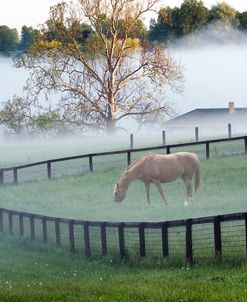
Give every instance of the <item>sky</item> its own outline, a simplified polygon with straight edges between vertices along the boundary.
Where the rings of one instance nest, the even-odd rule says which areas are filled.
[[[40,24],[44,23],[48,16],[49,7],[61,1],[57,0],[0,0],[0,25],[6,25],[12,28],[17,28],[20,32],[22,25],[33,26],[35,29]],[[247,11],[247,0],[224,0],[226,2],[239,11]],[[180,6],[183,0],[161,0],[161,6]],[[203,0],[204,4],[209,8],[218,2],[223,2],[220,0]],[[147,23],[150,20],[146,20]]]

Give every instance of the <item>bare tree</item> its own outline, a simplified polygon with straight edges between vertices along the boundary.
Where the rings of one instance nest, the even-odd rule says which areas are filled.
[[[27,100],[16,96],[11,99],[13,100],[9,100],[3,104],[0,113],[0,123],[3,127],[4,133],[8,135],[34,136],[42,134],[43,136],[50,135],[51,133],[55,134],[62,133],[69,133],[71,129],[65,124],[60,120],[59,113],[55,110],[38,111],[36,106]]]
[[[145,121],[146,117],[161,113],[169,114],[169,104],[165,102],[165,92],[168,85],[177,92],[182,90],[183,76],[181,68],[169,55],[163,47],[154,47],[144,41],[134,38],[130,38],[133,28],[143,17],[147,13],[153,10],[158,0],[139,1],[135,0],[77,0],[77,2],[68,4],[62,3],[51,8],[49,20],[43,26],[43,40],[36,41],[30,52],[19,57],[16,62],[16,67],[24,67],[30,70],[30,77],[25,88],[27,92],[27,97],[35,103],[41,93],[61,92],[61,99],[55,104],[59,109],[61,119],[79,126],[95,128],[111,131],[117,127],[117,122],[130,117]],[[91,33],[83,34],[81,30],[81,23],[90,25],[92,29]]]

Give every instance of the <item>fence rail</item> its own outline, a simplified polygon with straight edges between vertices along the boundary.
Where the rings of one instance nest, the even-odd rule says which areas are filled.
[[[127,165],[131,165],[132,154],[134,153],[150,151],[159,150],[165,150],[166,154],[170,154],[173,149],[182,148],[192,146],[205,145],[205,158],[208,159],[210,158],[210,145],[220,143],[236,141],[243,141],[244,145],[244,153],[247,154],[247,136],[238,136],[240,137],[235,137],[219,139],[207,140],[198,141],[185,143],[156,146],[121,150],[96,153],[92,153],[73,156],[59,158],[42,161],[26,164],[4,168],[0,168],[0,185],[4,185],[4,176],[5,172],[13,172],[13,183],[17,185],[19,180],[18,173],[19,170],[26,169],[37,166],[46,165],[47,173],[47,178],[50,179],[52,178],[52,164],[59,162],[71,161],[77,159],[88,158],[89,167],[89,171],[94,172],[94,166],[93,159],[97,157],[102,157],[123,154],[127,154]]]
[[[247,212],[205,217],[169,221],[155,222],[122,222],[88,221],[71,219],[47,216],[8,209],[0,208],[0,232],[6,232],[20,237],[27,236],[32,240],[38,239],[44,243],[50,242],[54,243],[57,247],[67,246],[71,253],[80,252],[84,252],[85,256],[100,255],[104,256],[110,253],[109,250],[119,254],[122,258],[134,251],[141,257],[150,256],[155,256],[167,258],[174,256],[172,251],[174,244],[180,247],[179,257],[183,256],[186,262],[192,264],[194,261],[194,250],[199,248],[199,253],[203,258],[205,255],[205,244],[202,244],[204,239],[203,234],[205,233],[210,240],[207,244],[213,246],[214,255],[206,255],[217,259],[221,261],[224,256],[236,257],[240,255],[245,258],[247,251]],[[233,243],[232,232],[235,232],[240,238],[237,244],[234,242],[234,249],[229,251],[229,247],[226,246],[226,242]],[[199,225],[203,226],[200,233],[195,227]],[[198,243],[198,238],[203,241]],[[151,238],[151,244],[147,237]],[[153,250],[148,252],[151,246]],[[78,245],[78,241],[82,243]]]

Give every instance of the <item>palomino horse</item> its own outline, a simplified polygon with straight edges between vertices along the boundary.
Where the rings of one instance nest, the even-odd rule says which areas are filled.
[[[162,188],[160,183],[166,183],[174,181],[179,178],[183,179],[186,189],[186,199],[184,205],[187,206],[192,203],[192,184],[191,184],[193,176],[195,176],[195,191],[198,190],[200,183],[200,164],[197,156],[195,153],[185,152],[179,152],[174,154],[164,155],[154,154],[154,153],[143,155],[132,163],[125,171],[120,178],[119,182],[115,185],[114,194],[114,201],[119,202],[125,198],[129,185],[135,180],[139,180],[144,183],[146,191],[148,204],[150,201],[150,197],[149,193],[150,187],[150,183],[153,183],[157,188],[164,202],[168,205]]]

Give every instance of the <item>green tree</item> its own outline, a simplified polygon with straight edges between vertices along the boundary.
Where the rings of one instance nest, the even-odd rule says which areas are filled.
[[[149,34],[149,39],[152,40],[162,41],[166,41],[172,37],[175,33],[175,27],[173,18],[174,16],[174,11],[175,10],[168,6],[167,7],[161,8],[159,11],[157,21],[156,23],[155,20],[151,20]]]
[[[184,0],[184,1],[181,6],[179,14],[179,19],[177,33],[182,35],[186,34],[191,33],[202,28],[207,22],[209,13],[207,8],[204,5],[202,1],[194,0]]]
[[[237,17],[239,25],[239,29],[243,30],[247,30],[247,11],[245,11],[241,13],[239,12],[237,13]]]
[[[210,12],[210,21],[217,21],[226,22],[230,23],[234,25],[237,25],[237,12],[235,9],[225,2],[221,2],[216,5],[212,6]]]
[[[1,27],[0,25],[0,53],[7,54],[8,54],[16,49],[18,42],[18,33],[16,29],[11,29],[7,26],[6,25],[2,25]]]
[[[208,9],[204,5],[202,1],[194,0],[185,0],[182,4],[180,8],[176,7],[172,8],[168,6],[160,9],[159,11],[158,18],[156,23],[151,24],[149,34],[150,39],[153,40],[164,41],[185,35],[200,29],[207,23],[208,19]]]
[[[19,49],[23,51],[24,50],[29,50],[33,43],[39,38],[40,34],[39,30],[35,29],[31,28],[33,27],[28,27],[24,25],[21,30],[21,40],[19,45]]]
[[[64,18],[63,14],[66,7],[67,6],[65,2],[61,2],[55,6],[50,7],[50,16],[48,20],[43,25],[41,31],[45,40],[52,41],[54,40],[61,41],[66,37],[67,29],[69,29],[64,26]],[[75,26],[77,31],[78,29],[79,31],[80,24],[73,22],[73,26],[70,24],[69,26],[73,28],[75,31]]]
[[[64,2],[62,2],[50,8],[50,17],[43,26],[41,31],[43,35],[43,39],[51,42],[55,40],[64,43],[70,43],[69,38],[73,36],[72,42],[77,41],[78,43],[82,43],[94,32],[91,26],[83,22],[81,23],[78,19],[72,17],[69,21],[67,18],[67,22],[65,27],[65,18],[64,13],[67,8],[67,4]]]
[[[138,40],[143,41],[146,39],[147,35],[147,30],[142,20],[136,20],[133,24],[132,28],[130,30],[128,35],[129,37],[134,39],[135,38],[140,39]],[[125,22],[124,20],[120,20],[119,25],[120,32],[119,34],[119,38],[123,39],[125,34]]]
[[[79,36],[80,37],[76,40],[84,42],[93,32],[93,30],[91,26],[85,23],[81,23],[83,24],[80,24]]]

